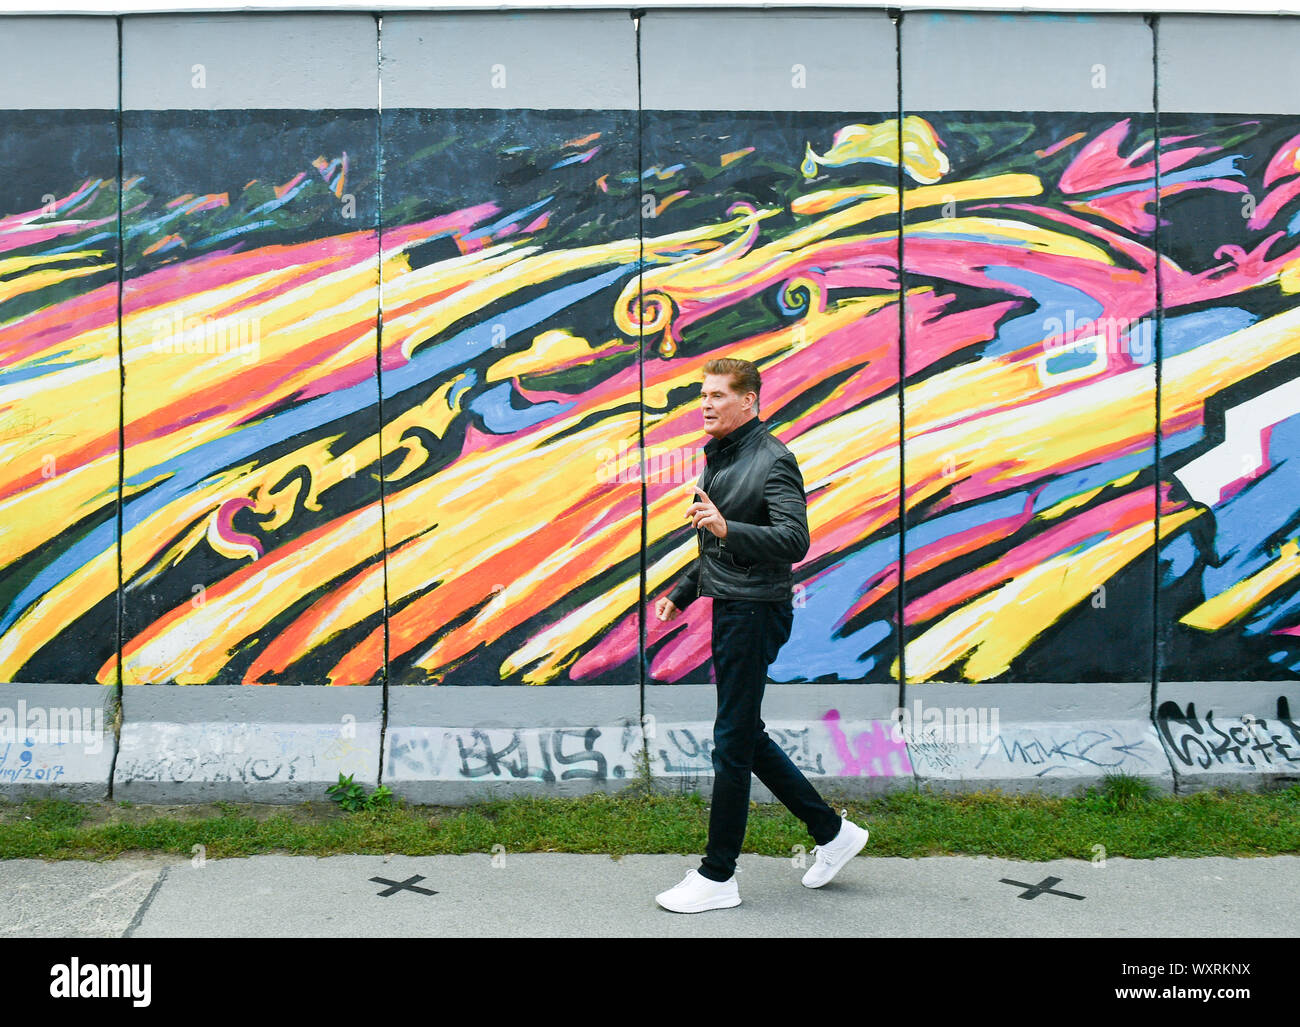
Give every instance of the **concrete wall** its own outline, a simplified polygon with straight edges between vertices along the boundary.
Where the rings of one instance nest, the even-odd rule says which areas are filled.
[[[319,798],[341,772],[424,802],[621,789],[647,766],[663,788],[709,791],[714,700],[706,597],[669,625],[646,614],[693,557],[684,492],[702,468],[696,394],[705,360],[736,354],[761,365],[763,419],[800,459],[814,546],[796,571],[794,632],[772,668],[764,712],[772,735],[828,794],[985,787],[1066,792],[1125,771],[1167,790],[1267,784],[1300,776],[1300,549],[1299,464],[1300,120],[1288,77],[1300,23],[1277,17],[887,13],[867,10],[576,12],[235,14],[106,18],[5,17],[0,40],[0,794],[174,800]]]

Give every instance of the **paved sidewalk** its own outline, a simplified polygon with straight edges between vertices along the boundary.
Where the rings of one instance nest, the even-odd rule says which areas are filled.
[[[502,853],[427,857],[339,856],[324,858],[269,855],[195,863],[173,857],[124,858],[109,862],[17,860],[0,863],[0,907],[7,911],[0,937],[497,937],[608,936],[631,937],[861,937],[1149,936],[1194,938],[1295,936],[1300,918],[1300,857],[1109,860],[1102,866],[1075,860],[1029,863],[979,857],[856,858],[828,887],[813,891],[800,886],[802,871],[788,858],[741,856],[740,907],[687,916],[662,911],[652,896],[676,883],[696,861],[685,856],[635,855],[614,859],[598,855]]]

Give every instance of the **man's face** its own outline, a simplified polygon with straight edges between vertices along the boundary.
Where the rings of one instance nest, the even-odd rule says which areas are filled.
[[[755,393],[739,394],[733,390],[731,375],[706,375],[701,390],[702,409],[705,433],[715,438],[724,437],[751,417]]]

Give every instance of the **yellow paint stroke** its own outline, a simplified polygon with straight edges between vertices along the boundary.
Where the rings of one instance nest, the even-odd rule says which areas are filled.
[[[949,172],[950,164],[946,154],[940,149],[936,132],[927,120],[915,115],[903,118],[902,141],[903,167],[915,180],[924,184],[933,184]]]
[[[128,581],[140,573],[146,581],[181,559],[189,547],[174,545],[160,551],[160,541],[175,535],[178,525],[203,524],[226,499],[250,496],[256,501],[252,511],[260,517],[281,513],[269,523],[286,520],[296,498],[293,490],[270,491],[288,473],[305,464],[311,472],[312,489],[303,502],[310,509],[320,509],[319,494],[348,477],[354,467],[377,463],[378,453],[373,436],[336,459],[330,459],[327,450],[336,437],[316,440],[301,450],[259,467],[253,463],[232,467],[153,513],[122,538],[123,572]],[[110,547],[108,563],[95,559],[47,592],[40,600],[26,610],[0,640],[0,674],[11,674],[40,643],[53,617],[65,626],[86,613],[97,601],[116,590],[116,550]],[[204,532],[191,531],[186,539],[190,547],[203,540]],[[190,639],[200,649],[209,640],[201,635]],[[227,653],[219,655],[222,663],[229,657]],[[351,559],[340,552],[340,560]],[[127,683],[137,683],[128,675]]]
[[[1013,661],[1048,627],[1092,595],[1098,583],[1106,582],[1153,545],[1155,531],[1153,523],[1135,525],[1080,552],[1063,553],[1019,574],[1016,578],[958,608],[909,644],[905,649],[909,683],[929,681],[957,661],[966,658],[961,675],[972,682],[995,677],[1008,671]],[[1161,521],[1162,538],[1199,514],[1196,510],[1164,515]],[[893,673],[898,674],[898,661],[894,660]]]
[[[26,272],[16,277],[0,281],[0,303],[16,297],[67,281],[96,274],[116,267],[113,261],[71,268],[47,269]],[[26,258],[12,258],[0,262],[0,276],[17,272],[20,268],[8,266],[17,264]],[[88,253],[70,253],[55,256],[62,258],[101,257],[102,252]],[[55,258],[29,258],[41,262]]]
[[[595,348],[585,339],[575,335],[567,328],[542,332],[534,338],[528,349],[504,357],[492,365],[485,374],[485,382],[501,381],[522,376],[589,364],[601,356],[620,349],[625,345],[621,340],[612,340],[601,346]]]
[[[54,254],[41,254],[0,258],[0,278],[16,275],[45,264],[64,263],[86,259],[102,259],[105,255],[103,250],[85,250]],[[106,262],[101,268],[110,268],[116,265]]]
[[[1279,284],[1282,292],[1289,294],[1300,292],[1300,260],[1294,260],[1285,264],[1279,275]]]
[[[1234,623],[1247,615],[1274,592],[1290,583],[1300,571],[1300,542],[1293,538],[1281,545],[1279,555],[1265,567],[1232,586],[1222,593],[1203,602],[1180,619],[1182,624],[1205,631],[1217,631]]]
[[[1300,352],[1300,307],[1296,307],[1219,338],[1212,342],[1162,360],[1161,397],[1162,417],[1167,421],[1179,422],[1191,415],[1203,415],[1205,399]]]
[[[883,196],[894,196],[898,193],[896,187],[881,185],[865,185],[821,190],[795,197],[790,204],[790,210],[794,213],[802,215],[810,215],[822,213],[850,202],[855,202]]]
[[[809,430],[788,443],[800,464],[808,495],[808,521],[815,538],[859,517],[866,521],[861,533],[868,535],[895,519],[898,472],[896,396],[883,398]],[[501,666],[511,671],[536,664],[524,677],[529,684],[545,683],[567,666],[576,650],[624,611],[626,583],[619,583],[528,641]],[[669,489],[648,504],[647,537],[655,543],[681,527],[682,497]],[[696,555],[693,538],[656,561],[648,570],[647,586],[652,592],[677,576]],[[811,319],[807,330],[813,339],[862,317],[862,306],[847,305]],[[780,331],[742,341],[738,346],[762,367],[774,348],[784,347],[789,333]],[[696,434],[657,441],[657,447],[688,447],[698,442]],[[695,383],[699,372],[687,371],[673,386]],[[861,453],[860,458],[845,463],[845,453]]]
[[[1014,409],[1027,402],[1050,395],[1044,388],[1036,365],[1042,348],[1031,346],[1023,350],[957,366],[909,386],[906,391],[908,439],[960,422],[986,423],[989,416],[1010,411],[1014,419]],[[970,400],[973,395],[981,398],[980,406],[973,409]],[[1154,402],[1153,392],[1147,392],[1148,411]],[[987,338],[970,338],[968,344],[986,342]],[[1154,378],[1148,388],[1154,389]],[[1120,277],[1118,268],[1113,274]]]
[[[117,550],[111,546],[90,558],[77,575],[71,576],[50,589],[39,602],[28,609],[0,640],[0,677],[11,681],[16,670],[26,662],[40,645],[57,635],[99,599],[94,597],[89,604],[83,592],[86,583],[103,590],[101,595],[111,595],[117,589]],[[107,672],[97,680],[104,685],[117,684],[114,670],[117,661],[115,653],[106,664]]]
[[[534,436],[517,439],[486,452],[469,454],[437,479],[419,483],[389,503],[387,523],[391,535],[413,541],[389,558],[389,597],[409,595],[436,586],[447,613],[465,611],[493,597],[470,621],[434,642],[416,661],[415,667],[431,671],[465,654],[485,638],[493,638],[530,616],[528,602],[533,596],[518,594],[519,571],[494,592],[478,568],[488,561],[505,556],[540,525],[560,519],[585,497],[574,493],[575,467],[591,467],[588,499],[599,487],[612,503],[639,489],[638,483],[597,484],[596,472],[600,451],[636,444],[639,417],[627,412],[574,432],[584,417],[570,416]],[[523,577],[549,577],[567,583],[588,574],[594,559],[608,566],[634,557],[639,550],[639,509],[634,508],[623,519],[602,518],[581,528],[538,567],[523,571]],[[439,511],[439,533],[419,535],[427,526],[429,504]],[[374,601],[369,597],[355,595],[349,607]],[[607,608],[603,626],[620,611]],[[356,611],[349,608],[346,622],[355,619]]]
[[[892,119],[870,125],[858,124],[848,125],[836,132],[832,147],[823,155],[816,154],[809,143],[800,169],[806,178],[816,177],[820,167],[840,167],[851,163],[868,162],[897,167],[899,156],[898,119]],[[902,159],[904,168],[913,179],[924,184],[933,184],[950,171],[948,158],[941,149],[934,128],[922,117],[910,115],[903,118],[902,137]]]
[[[252,414],[258,398],[242,395],[231,384],[238,372],[239,353],[213,354],[207,362],[188,354],[161,354],[151,347],[153,311],[139,311],[123,318],[123,342],[127,348],[127,388],[122,398],[127,412],[126,478],[232,429]],[[348,269],[290,291],[290,295],[260,305],[264,315],[261,360],[278,359],[286,371],[286,390],[304,387],[323,374],[374,353],[374,264],[365,270]],[[0,666],[10,668],[38,647],[52,617],[67,625],[117,588],[116,572],[94,560],[27,608],[0,641]],[[151,515],[122,539],[123,573],[129,578],[152,559],[161,538],[168,538],[178,524],[189,524],[231,496],[231,484],[239,478],[239,470],[218,475],[215,484],[195,490]],[[213,381],[212,389],[230,397],[230,405],[197,424],[185,424],[161,437],[131,445],[131,423],[160,404],[181,398],[173,386],[180,377]],[[5,525],[18,528],[3,537],[3,549],[20,549],[23,537],[52,530],[47,517],[37,516],[42,490],[31,489],[0,506]],[[351,326],[355,336],[315,367],[299,368],[293,352],[321,332]],[[112,502],[112,483],[116,476],[117,453],[93,462],[98,473],[89,484],[100,486],[99,502]],[[300,462],[300,455],[276,461],[256,472],[267,487]],[[31,506],[31,511],[11,520],[4,513],[20,506]],[[252,480],[232,494],[246,496]],[[197,301],[185,304],[187,313],[199,309]],[[94,408],[95,404],[78,403],[80,409]],[[61,506],[67,517],[78,512]],[[70,474],[89,471],[91,464]],[[212,290],[217,297],[227,290]],[[252,463],[242,471],[252,473]]]

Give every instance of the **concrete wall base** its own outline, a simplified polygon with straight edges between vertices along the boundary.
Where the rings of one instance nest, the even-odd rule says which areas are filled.
[[[283,688],[140,686],[124,690],[122,727],[113,779],[113,797],[146,803],[199,802],[222,800],[286,803],[326,799],[326,787],[337,782],[340,773],[371,789],[377,786],[382,716],[382,689]]]
[[[52,797],[74,801],[101,801],[109,796],[108,784],[116,746],[114,723],[117,710],[116,689],[94,684],[33,683],[0,685],[0,797],[11,800]]]
[[[1107,775],[1122,773],[1147,780],[1160,793],[1173,794],[1175,780],[1152,723],[1140,719],[1004,723],[992,738],[961,741],[947,740],[939,736],[908,735],[908,752],[917,774],[918,789],[942,792],[962,792],[996,789],[1009,793],[1036,793],[1061,796],[1078,794],[1089,787],[1102,785]]]
[[[382,689],[139,686],[123,691],[120,739],[115,741],[116,690],[97,685],[12,684],[0,686],[0,797],[10,800],[45,797],[94,802],[111,797],[148,803],[324,800],[341,773],[372,790],[381,780],[411,803],[456,805],[513,795],[564,796],[620,792],[646,780],[661,794],[712,794],[712,685],[657,686],[647,691],[649,713],[641,716],[636,686],[549,689],[390,688],[385,733]],[[1149,685],[922,685],[904,689],[904,707],[891,708],[888,685],[772,685],[765,703],[769,733],[828,799],[864,798],[901,791],[965,792],[995,789],[1010,793],[1076,794],[1118,772],[1147,780],[1161,793],[1187,793],[1213,788],[1260,789],[1300,782],[1300,685],[1289,681],[1162,684],[1156,720],[1149,719]],[[773,803],[775,797],[755,779],[752,800]]]

